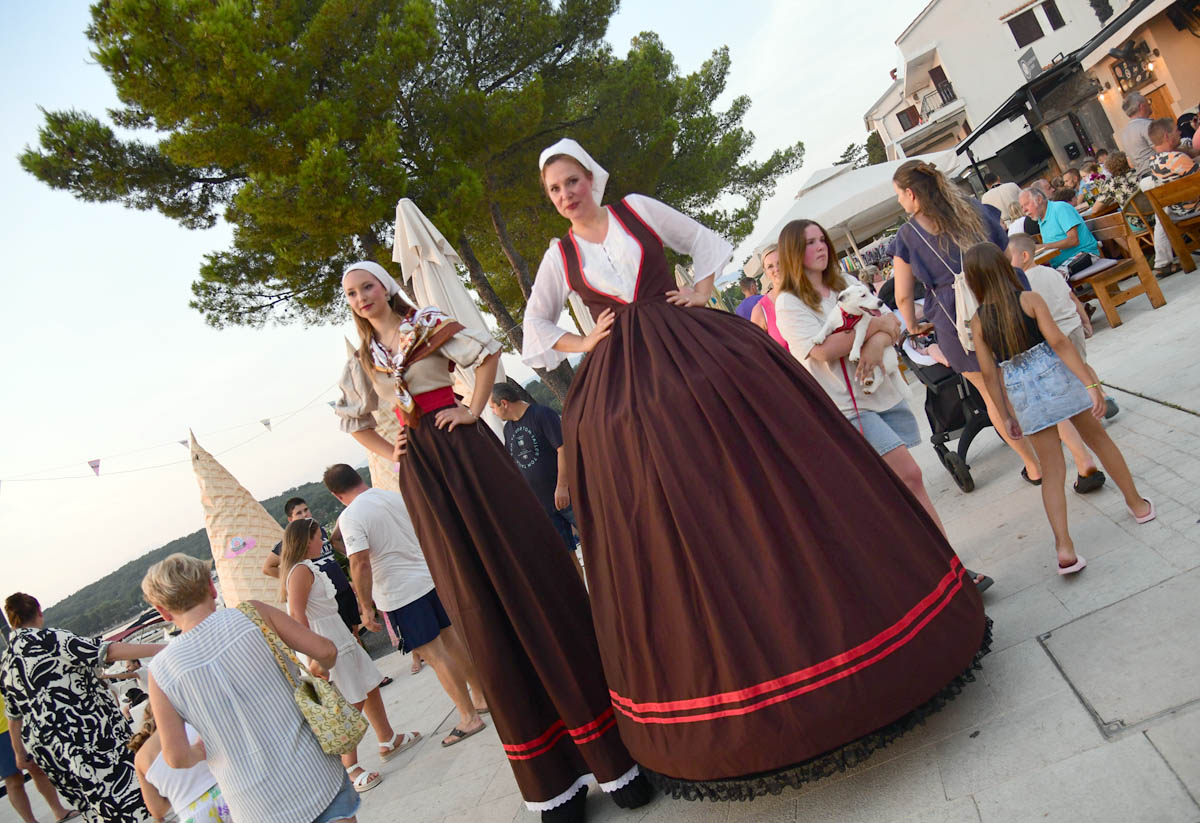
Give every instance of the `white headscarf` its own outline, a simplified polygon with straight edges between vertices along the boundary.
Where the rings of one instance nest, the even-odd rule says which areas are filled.
[[[592,173],[592,196],[597,205],[602,205],[602,198],[609,176],[608,172],[593,159],[574,139],[564,138],[542,151],[539,161],[539,171],[543,171],[549,159],[557,155],[567,155],[578,161],[582,167]]]
[[[412,306],[412,302],[399,286],[392,276],[380,264],[370,261],[359,261],[348,266],[343,273],[342,283],[344,288],[347,277],[351,271],[358,270],[366,271],[377,279],[385,289],[389,297],[399,294],[406,303]]]

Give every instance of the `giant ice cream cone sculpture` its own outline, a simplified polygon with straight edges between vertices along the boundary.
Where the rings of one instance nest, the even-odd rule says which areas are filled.
[[[372,487],[400,492],[394,461],[387,459],[371,450],[367,450],[368,464]],[[390,443],[394,443],[402,428],[401,424],[394,411],[394,401],[388,397],[380,397],[380,408],[373,413],[377,433]],[[357,357],[357,350],[349,340],[345,340],[348,357]]]
[[[259,502],[211,455],[199,446],[193,435],[189,433],[192,464],[200,488],[206,528],[223,598],[228,607],[235,607],[244,600],[255,599],[278,605],[278,581],[263,574],[262,568],[267,555],[283,535],[283,529]]]

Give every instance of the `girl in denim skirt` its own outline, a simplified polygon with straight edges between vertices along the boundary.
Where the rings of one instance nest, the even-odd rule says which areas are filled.
[[[1023,290],[1015,271],[999,247],[985,241],[970,248],[962,259],[966,280],[981,305],[971,323],[972,337],[987,391],[1004,417],[1007,434],[1015,440],[1027,435],[1039,459],[1043,472],[1042,499],[1055,539],[1059,575],[1068,575],[1084,569],[1087,560],[1078,555],[1068,532],[1065,491],[1065,463],[1056,425],[1069,419],[1124,495],[1126,505],[1138,523],[1150,522],[1156,515],[1153,503],[1139,494],[1122,454],[1100,423],[1105,413],[1105,397],[1095,372],[1082,360],[1068,338],[1057,327],[1044,300],[1033,291]]]

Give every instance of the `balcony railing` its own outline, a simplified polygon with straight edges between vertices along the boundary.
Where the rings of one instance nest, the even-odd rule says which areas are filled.
[[[921,99],[920,114],[923,121],[936,111],[958,99],[951,83],[947,81],[936,85],[935,90],[927,94]]]

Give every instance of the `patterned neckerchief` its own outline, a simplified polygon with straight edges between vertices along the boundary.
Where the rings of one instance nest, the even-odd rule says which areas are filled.
[[[369,347],[376,370],[390,374],[395,382],[395,392],[398,404],[403,411],[410,414],[416,405],[404,377],[404,373],[414,353],[428,340],[439,324],[452,319],[433,306],[418,310],[403,320],[398,328],[398,340],[395,354],[390,353],[375,336],[371,339]]]

